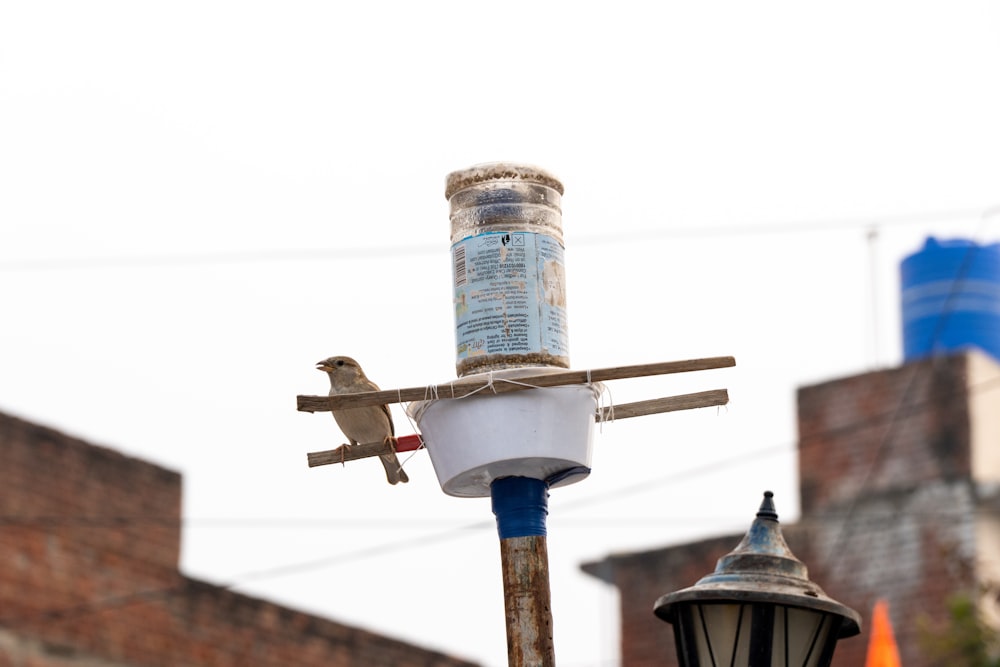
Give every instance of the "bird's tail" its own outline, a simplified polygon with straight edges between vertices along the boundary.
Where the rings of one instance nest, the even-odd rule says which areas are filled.
[[[409,479],[406,473],[402,468],[398,459],[395,454],[379,456],[386,473],[388,482],[394,485],[401,482],[406,483]]]

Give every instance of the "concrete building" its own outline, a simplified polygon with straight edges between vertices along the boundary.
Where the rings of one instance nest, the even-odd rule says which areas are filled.
[[[360,629],[300,612],[189,578],[178,572],[181,530],[181,478],[177,473],[83,441],[48,428],[0,413],[0,667],[289,667],[395,666],[400,667],[473,667],[473,663]]]

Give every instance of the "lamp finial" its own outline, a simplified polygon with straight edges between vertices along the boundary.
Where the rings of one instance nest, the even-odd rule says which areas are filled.
[[[757,518],[766,519],[777,521],[778,517],[773,500],[773,492],[769,491],[764,491],[764,499],[756,516]]]

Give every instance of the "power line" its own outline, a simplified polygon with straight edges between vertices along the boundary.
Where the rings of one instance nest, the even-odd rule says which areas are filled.
[[[723,236],[751,236],[781,234],[798,234],[852,229],[861,230],[949,221],[957,219],[975,219],[999,207],[994,206],[983,209],[963,209],[907,214],[819,220],[720,225],[706,227],[631,231],[627,234],[588,235],[574,238],[574,244],[653,241],[683,238],[707,238]]]
[[[226,582],[209,584],[215,588],[232,591],[242,585],[276,577],[294,575],[362,559],[386,555],[400,550],[440,543],[493,527],[493,521],[482,521],[427,535],[421,538],[400,540],[333,555],[248,572],[231,577]],[[201,582],[183,577],[179,583],[156,588],[134,591],[65,607],[45,609],[31,614],[20,612],[15,616],[0,616],[0,625],[13,626],[41,621],[64,621],[99,612],[149,602],[157,602],[182,593]],[[883,533],[885,522],[896,524],[902,519],[898,513],[887,512],[879,515],[866,516],[864,521],[855,524],[863,529],[857,534]],[[916,513],[906,513],[907,517],[934,523],[968,515],[958,510],[941,510]],[[844,513],[833,512],[815,516],[810,518],[827,520],[848,516]],[[982,510],[976,513],[983,516],[998,516],[998,510]]]
[[[408,244],[392,246],[362,246],[331,248],[298,248],[195,253],[149,254],[119,256],[65,257],[0,260],[0,271],[10,272],[107,269],[178,268],[216,265],[292,261],[317,261],[341,259],[380,259],[423,256],[447,253],[444,245]],[[854,229],[863,229],[933,223],[985,216],[998,207],[983,209],[959,209],[923,213],[820,220],[747,224],[735,224],[679,228],[663,227],[651,230],[635,230],[628,233],[582,235],[573,237],[573,246],[655,242],[667,240],[783,234],[797,234]]]

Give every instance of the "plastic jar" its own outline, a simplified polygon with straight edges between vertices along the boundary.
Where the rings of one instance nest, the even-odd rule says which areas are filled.
[[[456,368],[459,376],[496,370],[535,366],[569,368],[564,257],[561,217],[562,184],[547,172],[531,166],[507,163],[490,163],[451,173],[447,177],[445,194],[450,203],[450,210],[456,337]]]

